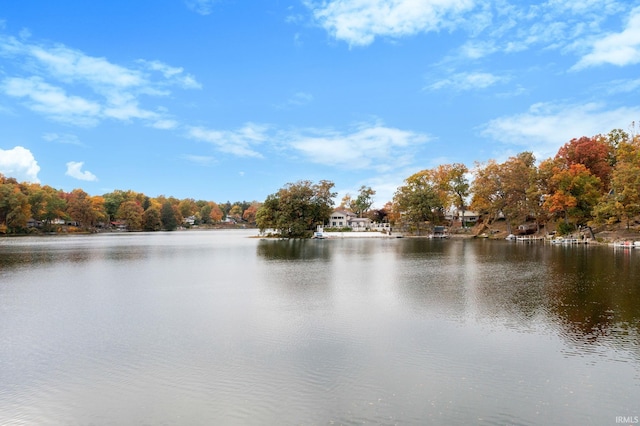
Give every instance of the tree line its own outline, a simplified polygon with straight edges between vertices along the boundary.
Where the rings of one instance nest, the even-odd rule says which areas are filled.
[[[504,219],[510,233],[512,227],[528,222],[534,223],[539,227],[553,221],[561,233],[567,233],[581,226],[623,222],[628,229],[640,212],[640,136],[635,133],[635,122],[630,133],[617,128],[606,134],[576,138],[561,146],[555,156],[538,162],[532,152],[525,151],[500,162],[493,160],[475,164],[471,169],[462,163],[445,164],[418,172],[406,178],[391,200],[380,209],[371,209],[374,190],[362,185],[357,196],[345,195],[339,207],[378,222],[385,221],[419,233],[427,227],[447,222],[447,211],[454,208],[463,214],[468,209],[480,214],[485,222]],[[214,202],[161,196],[152,198],[140,193],[118,190],[99,196],[91,196],[79,188],[68,192],[33,183],[19,183],[14,179],[0,174],[0,233],[27,233],[30,222],[40,223],[43,230],[55,230],[55,223],[61,219],[75,222],[86,231],[122,223],[130,230],[171,230],[183,224],[186,217],[196,224],[215,224],[227,218],[256,225],[263,231],[269,229],[284,237],[308,237],[317,226],[327,223],[334,208],[334,183],[325,179],[317,183],[305,180],[287,184],[263,202],[242,202],[218,204]]]
[[[624,223],[628,229],[640,212],[640,136],[617,128],[606,134],[576,138],[563,145],[554,156],[538,163],[533,153],[525,151],[500,162],[490,160],[484,163],[475,163],[472,169],[461,163],[443,164],[431,169],[422,170],[408,177],[382,209],[370,210],[371,197],[376,192],[363,185],[355,199],[348,195],[342,200],[340,207],[376,221],[386,221],[417,233],[431,226],[448,223],[447,211],[455,208],[463,219],[465,211],[472,210],[480,214],[486,224],[503,218],[510,233],[513,227],[525,223],[533,223],[538,228],[550,222],[557,223],[558,231],[564,235],[582,226]],[[308,181],[287,184],[276,193],[269,196],[257,213],[257,223],[261,230],[271,229],[281,236],[290,237],[309,236],[316,226],[327,222],[333,209],[333,182],[325,181],[315,184]]]
[[[152,197],[130,190],[117,190],[101,195],[91,196],[81,189],[66,192],[49,186],[36,183],[18,182],[13,178],[0,174],[0,234],[21,234],[33,232],[55,232],[71,224],[84,231],[94,231],[101,228],[121,228],[133,231],[147,231],[174,230],[181,226],[202,225],[213,225],[228,219],[232,221],[255,225],[255,216],[260,203],[246,201],[219,203],[209,201],[160,196]]]

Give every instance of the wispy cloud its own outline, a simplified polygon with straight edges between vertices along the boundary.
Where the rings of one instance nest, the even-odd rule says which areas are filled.
[[[496,84],[508,81],[507,77],[498,76],[490,73],[482,72],[464,72],[454,74],[447,78],[437,81],[426,86],[425,90],[433,91],[445,89],[457,91],[465,91],[483,89],[490,87]]]
[[[316,20],[335,38],[346,42],[352,46],[364,46],[372,43],[376,37],[387,37],[396,38],[414,35],[420,33],[455,28],[464,13],[474,8],[474,0],[446,0],[426,1],[404,0],[374,0],[364,1],[342,0],[334,0],[318,2],[309,0],[305,3],[311,10]]]
[[[208,166],[212,165],[215,161],[215,157],[209,156],[195,155],[185,154],[180,157],[192,163],[202,166]]]
[[[150,70],[156,71],[161,73],[169,84],[175,84],[187,89],[201,89],[202,87],[200,83],[196,81],[195,77],[189,74],[185,74],[183,67],[173,67],[157,60],[153,61],[139,60],[138,62],[145,65]]]
[[[625,128],[640,115],[640,107],[624,107],[613,109],[608,109],[603,105],[593,103],[576,105],[542,103],[531,106],[529,110],[525,113],[501,117],[492,120],[480,129],[483,136],[507,144],[520,146],[535,153],[538,158],[544,158],[554,155],[560,146],[576,137],[606,133],[615,128]]]
[[[97,177],[92,173],[88,171],[83,171],[82,168],[84,164],[83,162],[75,162],[71,161],[71,162],[66,163],[67,168],[66,175],[74,178],[79,180],[88,181],[98,181]]]
[[[42,137],[45,141],[49,142],[53,142],[63,144],[67,144],[81,146],[83,145],[77,136],[73,134],[44,133]]]
[[[17,146],[8,150],[0,149],[0,172],[9,177],[13,177],[20,181],[25,181],[39,183],[38,175],[40,168],[38,164],[30,150],[21,146]]]
[[[0,57],[7,57],[13,60],[15,71],[0,81],[0,93],[10,96],[23,99],[25,106],[54,120],[77,125],[92,126],[105,119],[112,119],[124,121],[139,120],[157,128],[175,128],[175,123],[168,125],[170,121],[165,112],[142,107],[140,96],[168,96],[171,92],[171,86],[186,89],[197,89],[201,86],[192,75],[185,73],[182,68],[168,65],[159,61],[137,60],[132,68],[115,64],[102,57],[94,57],[60,44],[50,45],[27,42],[12,37],[0,36]]]
[[[77,125],[88,126],[97,124],[102,108],[98,103],[77,96],[68,95],[63,88],[53,86],[43,81],[40,77],[20,78],[6,78],[0,82],[0,91],[9,96],[24,99],[26,106],[32,110],[54,120]]]
[[[275,108],[280,109],[286,109],[304,106],[314,101],[314,97],[312,94],[305,92],[297,92],[291,96],[286,102],[276,105],[275,104]]]
[[[289,132],[279,136],[287,141],[287,145],[305,157],[308,161],[329,166],[352,169],[372,169],[380,172],[384,172],[404,166],[412,162],[415,151],[419,146],[429,141],[431,137],[427,135],[385,126],[381,123],[362,123],[345,132],[331,129],[306,129]]]
[[[260,125],[253,123],[247,123],[242,128],[235,130],[221,130],[209,129],[202,127],[192,127],[188,129],[187,137],[213,144],[219,151],[241,157],[252,157],[261,158],[262,154],[255,150],[254,146],[260,144],[268,139],[268,126]]]
[[[575,70],[606,64],[621,66],[636,64],[640,62],[640,7],[632,10],[625,28],[621,32],[617,33],[608,34],[603,37],[598,39],[593,42],[591,51],[580,59],[580,61],[572,68]]]
[[[364,1],[342,0],[307,0],[303,3],[308,7],[316,23],[326,30],[332,37],[353,46],[367,46],[379,38],[398,39],[424,33],[447,31],[464,31],[467,35],[466,41],[456,51],[451,53],[447,61],[459,61],[478,60],[497,53],[514,54],[536,48],[540,50],[555,50],[565,54],[581,55],[582,59],[574,68],[579,69],[604,63],[610,63],[622,66],[640,62],[640,8],[633,9],[633,3],[616,0],[577,0],[516,3],[503,0],[490,1],[482,0],[443,0],[427,1],[405,0],[372,0]],[[630,15],[625,29],[618,33],[608,34],[605,29],[613,16],[623,16]],[[443,81],[442,85],[451,86],[451,82]],[[589,53],[584,55],[585,49],[589,49]]]
[[[212,12],[213,6],[218,0],[185,0],[185,3],[189,9],[201,15],[208,15]]]

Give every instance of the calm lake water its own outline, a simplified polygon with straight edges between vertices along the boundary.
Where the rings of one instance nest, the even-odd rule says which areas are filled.
[[[640,250],[615,250],[609,247],[566,247],[501,241],[401,239],[353,239],[282,241],[250,238],[256,231],[193,231],[166,233],[0,238],[0,425],[290,425],[363,424],[615,425],[640,415]]]

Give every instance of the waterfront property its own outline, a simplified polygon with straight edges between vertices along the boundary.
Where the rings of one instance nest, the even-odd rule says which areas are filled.
[[[371,221],[369,218],[360,218],[350,211],[340,210],[335,210],[331,215],[329,220],[328,227],[335,228],[349,228],[353,231],[367,231],[372,230],[384,232],[388,232],[390,225],[389,223],[380,223]]]

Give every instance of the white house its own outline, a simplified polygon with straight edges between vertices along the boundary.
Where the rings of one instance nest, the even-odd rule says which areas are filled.
[[[349,219],[356,217],[353,213],[339,210],[335,210],[331,215],[329,222],[329,227],[346,227],[350,225],[348,225]]]
[[[479,213],[473,211],[467,210],[463,211],[459,209],[453,209],[446,211],[445,215],[445,219],[453,221],[460,221],[463,217],[464,214],[464,222],[467,223],[476,223],[479,219]]]
[[[355,231],[363,231],[369,229],[371,226],[371,220],[368,218],[358,218],[354,213],[346,211],[336,210],[331,214],[329,222],[329,226],[339,228],[348,227]]]

